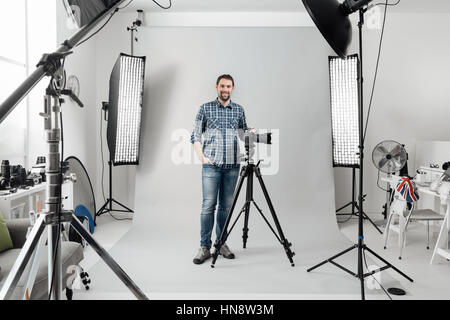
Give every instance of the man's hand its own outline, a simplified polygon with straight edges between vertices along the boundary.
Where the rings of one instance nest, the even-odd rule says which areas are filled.
[[[214,163],[208,158],[204,156],[202,158],[202,164],[207,164],[214,165]]]
[[[247,131],[247,132],[255,134],[257,133],[256,129],[253,127],[249,127]]]

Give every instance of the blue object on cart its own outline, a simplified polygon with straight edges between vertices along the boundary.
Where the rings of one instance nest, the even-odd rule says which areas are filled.
[[[95,229],[95,224],[94,219],[93,219],[91,214],[88,209],[84,206],[82,205],[80,205],[76,207],[74,214],[77,216],[82,216],[87,218],[89,223],[89,230],[91,234],[93,234]]]

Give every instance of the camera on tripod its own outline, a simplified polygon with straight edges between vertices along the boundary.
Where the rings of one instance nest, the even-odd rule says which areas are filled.
[[[267,133],[259,134],[248,132],[244,135],[245,148],[246,152],[244,156],[241,157],[242,160],[246,162],[250,162],[252,157],[253,157],[254,153],[255,144],[258,143],[271,145],[272,143],[272,133]]]
[[[248,226],[249,222],[250,207],[252,203],[283,247],[291,266],[295,265],[293,259],[295,253],[291,250],[292,244],[285,237],[268,192],[262,177],[261,171],[259,166],[262,160],[259,160],[256,165],[252,159],[256,142],[257,143],[272,145],[272,133],[268,133],[258,134],[250,132],[246,132],[243,137],[240,135],[240,139],[244,140],[246,152],[244,160],[246,163],[242,168],[240,172],[240,177],[236,187],[227,218],[220,237],[214,246],[215,248],[212,258],[212,267],[214,268],[215,264],[222,246],[225,244],[230,233],[243,213],[245,217],[244,221],[243,236],[243,248],[246,248],[249,230]],[[273,220],[275,224],[275,229],[271,224],[253,198],[254,184],[255,179],[258,181],[271,214]],[[244,183],[245,179],[247,183],[246,198],[245,203],[231,227],[229,228],[235,207]]]
[[[249,148],[253,148],[255,145],[255,143],[272,144],[272,133],[257,134],[255,133],[246,133],[245,136],[245,145],[246,149]]]

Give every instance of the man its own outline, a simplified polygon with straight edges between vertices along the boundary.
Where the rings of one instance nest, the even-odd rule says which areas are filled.
[[[202,105],[195,119],[194,128],[191,138],[191,142],[202,164],[202,190],[203,196],[201,216],[201,247],[193,262],[197,264],[201,264],[211,257],[211,236],[214,223],[214,215],[218,197],[219,203],[217,212],[216,235],[216,241],[219,240],[228,215],[240,170],[238,135],[242,139],[241,133],[248,130],[243,107],[231,101],[231,96],[234,89],[234,79],[229,75],[221,75],[216,82],[216,89],[219,97],[214,101]],[[235,259],[234,255],[225,243],[220,250],[219,254],[228,259]],[[250,128],[251,132],[255,132],[254,128]]]

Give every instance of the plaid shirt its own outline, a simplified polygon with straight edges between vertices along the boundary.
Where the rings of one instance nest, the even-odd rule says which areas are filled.
[[[204,155],[212,161],[217,166],[224,168],[234,168],[240,166],[239,155],[239,146],[238,137],[243,140],[243,133],[248,130],[245,114],[243,107],[231,101],[227,106],[222,106],[218,99],[201,106],[194,123],[194,129],[191,138],[191,143],[198,141],[202,143]]]

